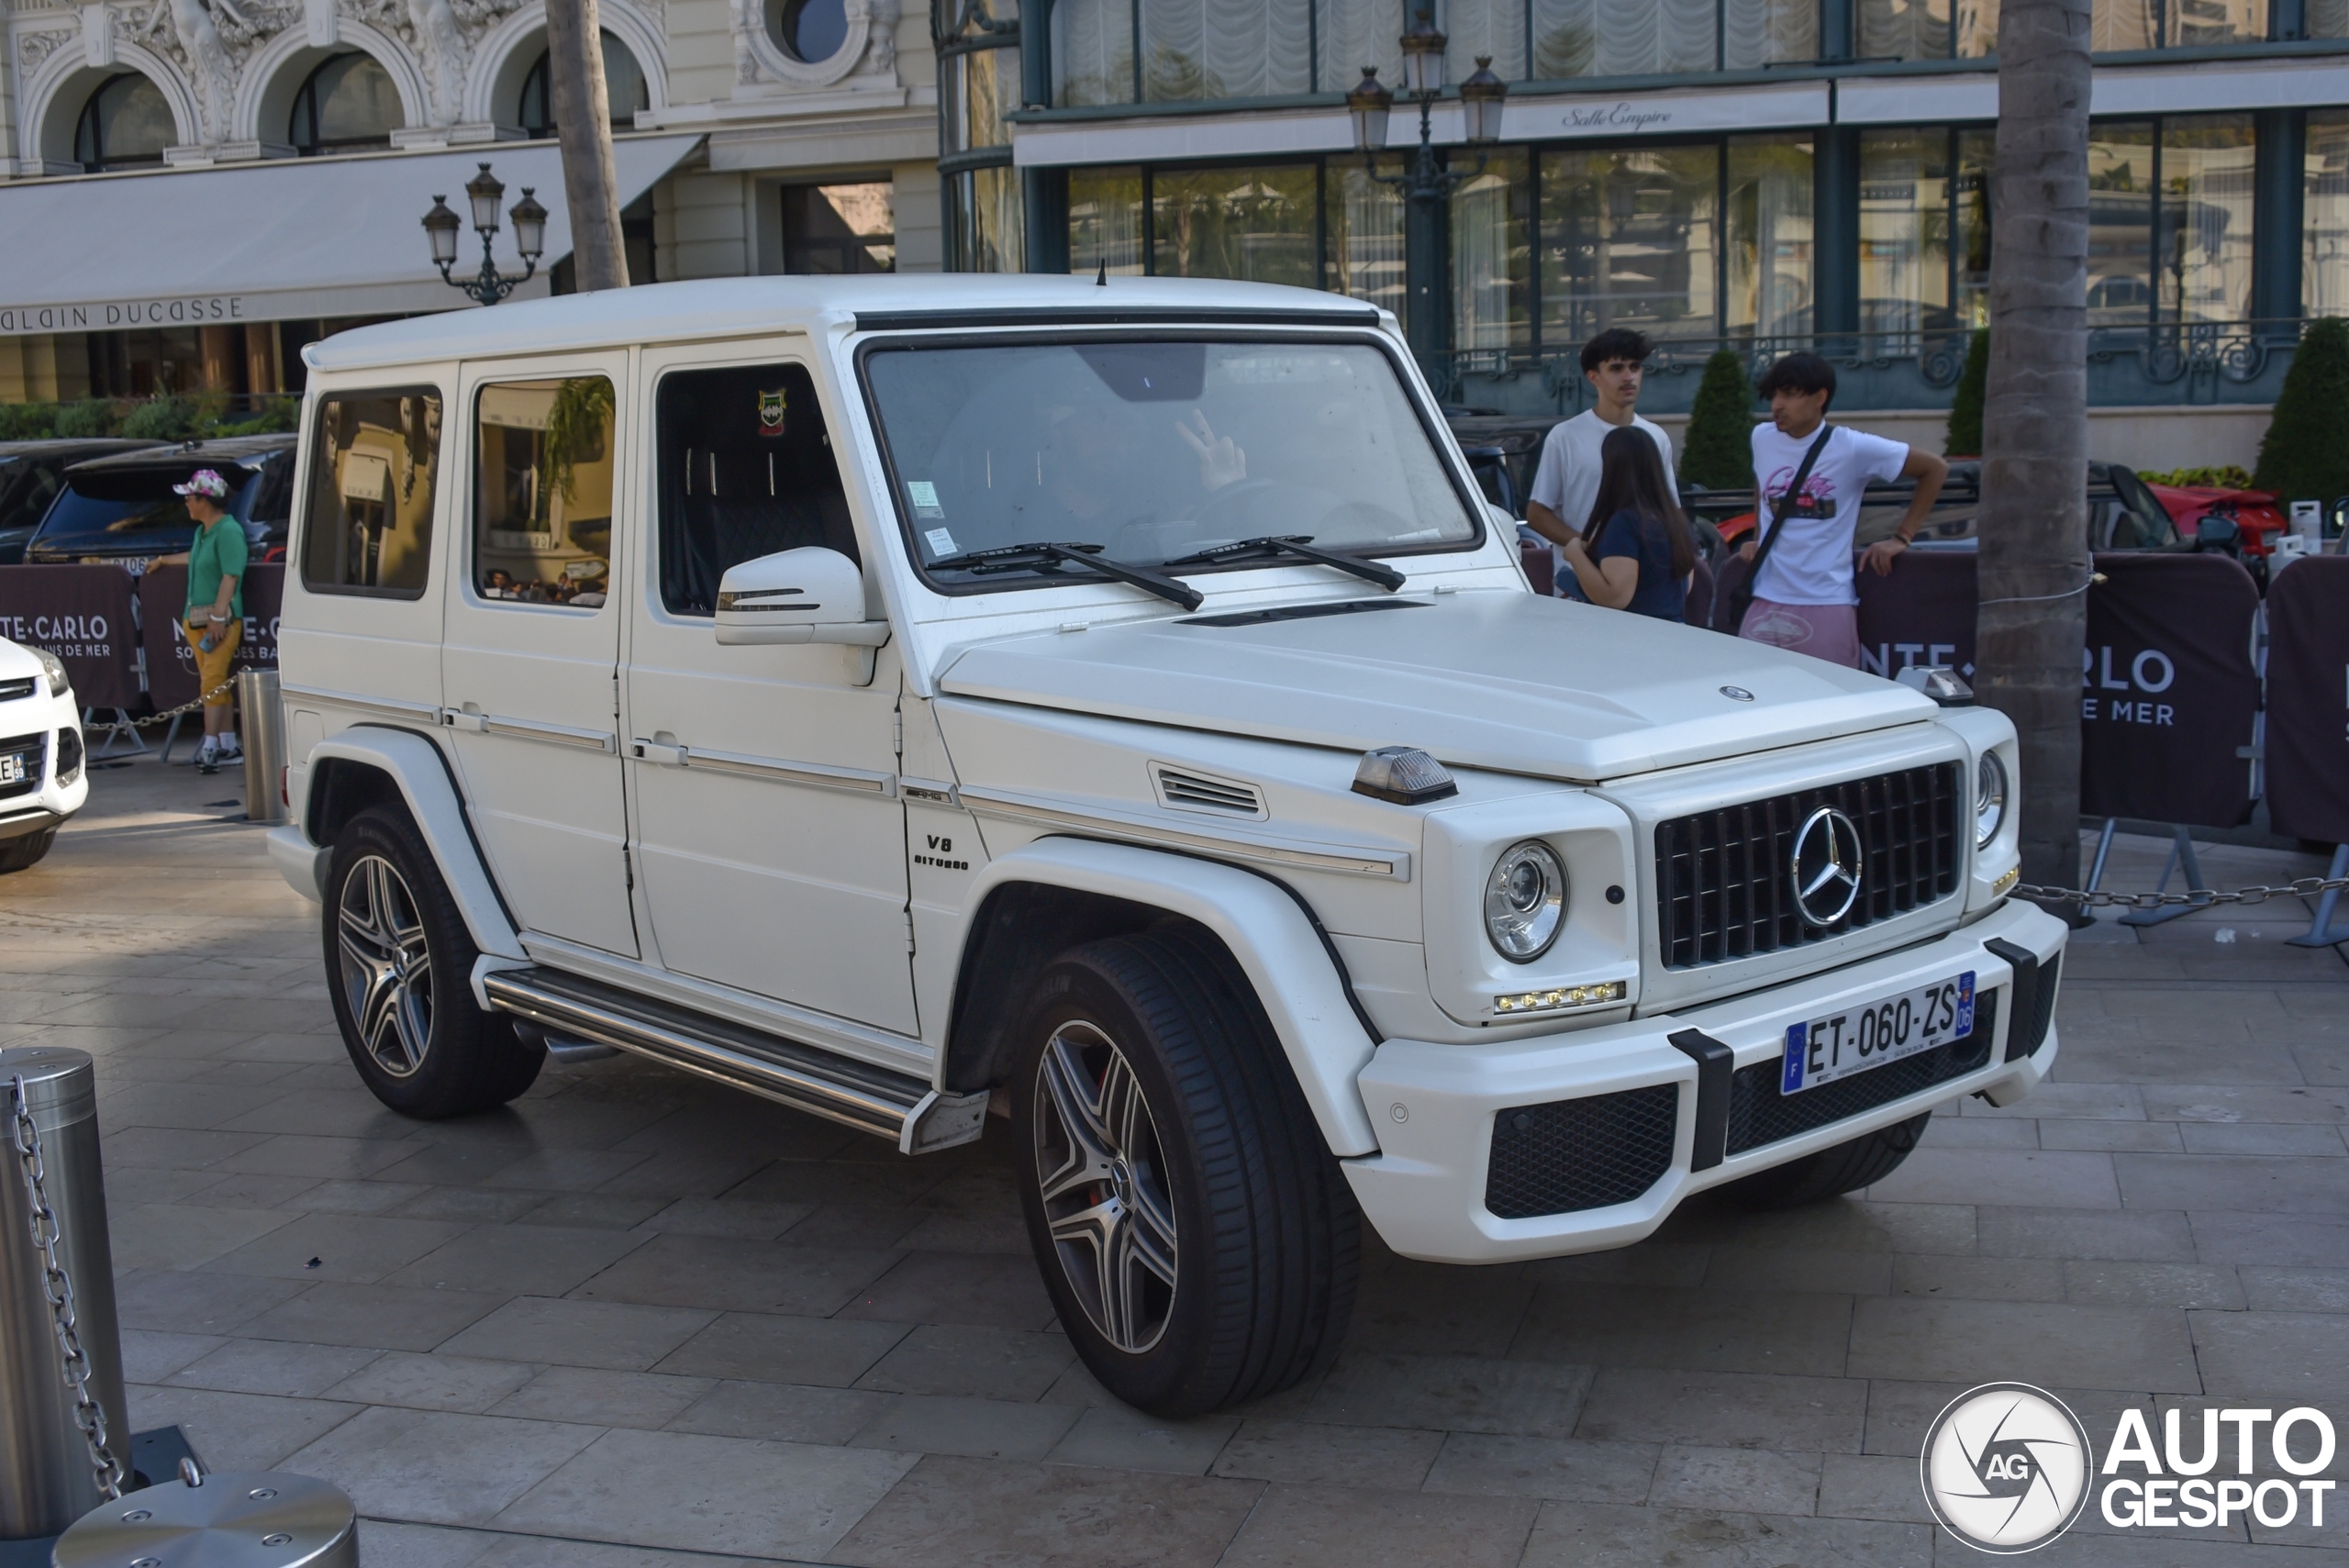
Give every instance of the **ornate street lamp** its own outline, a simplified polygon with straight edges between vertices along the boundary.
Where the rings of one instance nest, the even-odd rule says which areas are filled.
[[[1431,110],[1442,90],[1447,39],[1424,6],[1401,39],[1407,95],[1419,105],[1419,144],[1405,172],[1392,175],[1377,172],[1376,154],[1386,144],[1387,117],[1394,96],[1376,82],[1374,68],[1364,67],[1364,81],[1347,97],[1357,150],[1364,154],[1371,179],[1397,187],[1406,198],[1407,332],[1411,345],[1440,392],[1447,383],[1439,364],[1446,336],[1438,285],[1444,273],[1444,206],[1454,189],[1482,173],[1487,160],[1481,154],[1473,167],[1454,170],[1439,162],[1431,142]],[[1479,56],[1477,71],[1460,86],[1467,140],[1481,147],[1497,141],[1507,85],[1490,71],[1490,56]]]
[[[465,185],[474,229],[480,234],[484,257],[478,274],[462,279],[452,275],[462,224],[440,194],[433,196],[433,206],[421,220],[428,232],[433,261],[445,281],[484,306],[500,302],[533,276],[543,248],[547,209],[534,199],[534,187],[523,187],[522,197],[507,213],[513,224],[518,252],[526,264],[521,275],[501,274],[492,260],[492,241],[500,225],[498,208],[506,186],[493,176],[490,163],[482,162],[477,175]]]

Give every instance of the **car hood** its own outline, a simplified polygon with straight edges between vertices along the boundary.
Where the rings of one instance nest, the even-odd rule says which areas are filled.
[[[1413,606],[1218,625],[1196,616],[1018,637],[965,650],[941,674],[944,693],[1355,751],[1396,744],[1418,745],[1449,764],[1589,783],[1933,717],[1936,706],[1912,689],[1809,657],[1644,617],[1527,594],[1482,591],[1390,601]]]

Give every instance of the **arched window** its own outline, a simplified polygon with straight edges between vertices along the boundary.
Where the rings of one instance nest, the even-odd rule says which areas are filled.
[[[631,128],[639,112],[650,109],[649,87],[642,71],[629,48],[608,30],[600,33],[611,125],[618,130]],[[551,99],[549,52],[542,51],[523,82],[518,118],[521,128],[532,139],[551,138],[556,129]]]
[[[846,43],[848,22],[844,0],[770,0],[767,12],[771,32],[789,55],[804,63],[819,64],[833,58]]]
[[[176,140],[176,128],[168,104],[155,83],[138,72],[122,72],[102,83],[90,95],[80,115],[75,136],[75,159],[89,172],[161,165],[164,149]]]
[[[288,140],[305,156],[333,150],[387,146],[390,133],[403,125],[403,113],[396,88],[385,69],[371,56],[360,51],[331,56],[314,70],[297,91],[289,121]]]

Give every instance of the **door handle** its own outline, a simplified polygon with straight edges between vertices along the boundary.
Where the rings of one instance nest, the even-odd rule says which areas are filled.
[[[460,730],[476,733],[484,732],[485,728],[485,715],[461,708],[448,708],[442,710],[443,722],[448,726]]]
[[[665,744],[642,739],[636,739],[631,741],[631,754],[638,759],[668,767],[685,767],[687,761],[687,750],[685,746]]]

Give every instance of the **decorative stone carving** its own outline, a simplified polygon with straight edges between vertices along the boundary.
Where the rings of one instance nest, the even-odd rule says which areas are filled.
[[[32,77],[57,48],[79,36],[75,31],[60,30],[34,32],[18,35],[14,41],[19,72],[26,79]]]

